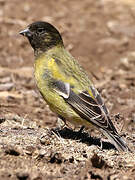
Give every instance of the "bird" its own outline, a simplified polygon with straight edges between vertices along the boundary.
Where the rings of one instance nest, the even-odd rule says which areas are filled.
[[[57,114],[65,123],[69,122],[75,125],[75,127],[80,125],[89,128],[97,129],[107,137],[109,141],[113,144],[118,151],[129,151],[129,147],[127,145],[125,141],[119,134],[112,121],[111,120],[109,112],[101,96],[96,88],[89,78],[87,74],[83,68],[78,62],[65,48],[63,40],[61,35],[57,29],[51,24],[47,22],[41,21],[36,21],[27,26],[24,30],[20,31],[19,33],[27,38],[30,44],[34,51],[34,58],[35,56],[34,65],[34,74],[39,91],[46,102],[49,106],[51,110]]]

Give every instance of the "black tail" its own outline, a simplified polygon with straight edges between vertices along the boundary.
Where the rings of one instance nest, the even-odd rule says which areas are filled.
[[[115,133],[114,135],[114,131],[112,134],[112,132],[104,131],[104,133],[111,141],[114,145],[118,151],[131,151],[129,148],[126,143],[121,136]]]

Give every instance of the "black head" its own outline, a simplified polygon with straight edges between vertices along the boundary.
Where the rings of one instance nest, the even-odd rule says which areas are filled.
[[[52,47],[58,45],[58,44],[63,45],[63,42],[60,34],[55,27],[50,24],[46,22],[39,21],[31,24],[24,30],[20,32],[20,34],[26,36],[28,39],[31,45],[35,51],[38,50],[43,51],[43,52]]]

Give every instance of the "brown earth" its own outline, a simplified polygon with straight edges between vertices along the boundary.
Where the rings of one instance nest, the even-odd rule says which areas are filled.
[[[64,179],[78,179],[82,180],[87,179],[104,180],[131,180],[135,179],[135,86],[135,4],[134,0],[121,0],[117,1],[109,0],[74,0],[70,1],[66,0],[57,1],[53,0],[48,1],[46,0],[26,0],[22,1],[18,0],[0,0],[0,180],[14,179],[25,180]],[[67,49],[71,52],[87,71],[92,78],[96,86],[101,93],[111,114],[113,122],[133,152],[128,152],[122,153],[115,151],[114,147],[107,140],[103,138],[103,148],[100,147],[101,134],[95,130],[86,130],[79,134],[78,129],[72,130],[67,128],[61,129],[55,129],[57,127],[57,116],[53,114],[40,96],[36,88],[33,75],[33,52],[26,39],[21,36],[17,33],[35,20],[42,20],[50,22],[57,27],[62,34]]]

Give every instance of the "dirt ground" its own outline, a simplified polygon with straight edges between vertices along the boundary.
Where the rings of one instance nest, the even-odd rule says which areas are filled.
[[[134,0],[120,0],[116,1],[110,0],[71,0],[61,0],[57,1],[53,0],[28,0],[0,0],[0,180],[16,179],[23,180],[70,179],[85,180],[89,179],[102,180],[131,180],[135,179],[135,4]],[[127,152],[123,153],[117,152],[105,137],[101,137],[101,133],[96,130],[84,130],[80,135],[77,129],[73,130],[67,128],[59,129],[56,115],[49,110],[49,108],[39,94],[34,81],[33,72],[33,64],[34,60],[33,51],[25,38],[20,36],[18,32],[22,30],[29,24],[37,20],[42,20],[50,22],[57,27],[62,34],[66,47],[81,64],[92,78],[96,86],[103,97],[110,112],[113,121],[119,132],[123,137],[133,152]],[[101,150],[101,138],[103,142],[103,147]]]

